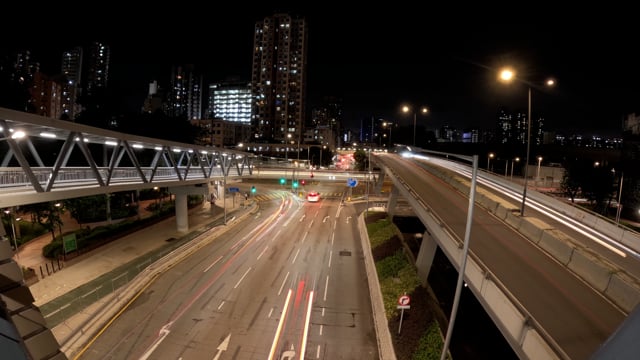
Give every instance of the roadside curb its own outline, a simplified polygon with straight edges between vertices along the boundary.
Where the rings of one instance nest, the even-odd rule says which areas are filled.
[[[363,212],[358,218],[358,227],[364,255],[365,266],[370,294],[373,315],[380,360],[396,360],[396,356],[390,331],[385,311],[383,299],[378,276],[374,261],[372,256],[372,252],[367,229]]]

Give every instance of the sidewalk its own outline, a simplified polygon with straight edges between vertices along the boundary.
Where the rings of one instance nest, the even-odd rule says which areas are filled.
[[[58,307],[61,301],[64,305],[67,298],[77,296],[77,292],[86,284],[97,281],[103,276],[116,269],[137,259],[144,259],[147,266],[151,257],[146,255],[161,250],[171,244],[179,242],[215,225],[224,224],[224,199],[218,199],[213,206],[208,202],[189,210],[188,233],[178,233],[175,217],[171,217],[144,229],[123,237],[68,262],[60,269],[48,276],[40,277],[38,281],[28,286],[34,298],[34,305],[38,306],[45,317],[62,310],[75,312],[65,317],[64,321],[50,328],[64,351],[67,343],[70,339],[75,338],[74,343],[71,347],[73,353],[86,339],[77,339],[79,333],[85,333],[87,321],[96,317],[98,312],[104,312],[107,306],[116,306],[113,296],[121,296],[114,293],[99,299],[85,309],[64,309],[66,306]],[[48,259],[42,257],[42,247],[51,242],[51,235],[47,234],[22,246],[15,258],[19,265],[24,267],[37,266]],[[226,211],[227,223],[251,211],[255,204],[252,200],[250,206],[244,207],[242,201],[231,201],[228,196],[226,203]],[[49,311],[52,307],[59,310]],[[70,222],[70,228],[76,222]]]

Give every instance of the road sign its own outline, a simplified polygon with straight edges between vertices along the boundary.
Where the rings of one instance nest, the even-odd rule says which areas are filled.
[[[401,308],[408,309],[410,306],[410,297],[407,295],[403,295],[399,297],[398,302],[398,306],[399,310]]]
[[[239,188],[237,187],[230,187],[229,190],[229,192],[239,192]]]
[[[347,181],[347,186],[352,187],[358,186],[357,185],[357,179],[353,178],[348,178]]]

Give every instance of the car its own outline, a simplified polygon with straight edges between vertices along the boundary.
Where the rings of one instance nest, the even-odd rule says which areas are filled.
[[[314,191],[311,191],[307,193],[307,201],[312,202],[318,202],[320,199],[320,195],[319,193]]]

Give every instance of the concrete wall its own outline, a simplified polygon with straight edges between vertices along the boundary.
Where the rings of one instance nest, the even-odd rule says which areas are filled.
[[[571,271],[599,291],[606,297],[629,314],[640,302],[640,282],[599,255],[589,248],[585,247],[574,241],[571,237],[540,219],[520,216],[519,209],[505,200],[477,186],[476,191],[476,202],[514,228]],[[604,220],[596,217],[582,214],[575,214],[574,217],[581,218],[583,223],[587,223],[593,228],[604,229],[615,238],[623,241],[635,241],[637,236],[621,229],[611,229],[610,224],[604,225]],[[429,171],[446,181],[463,193],[469,194],[470,180],[429,166]],[[579,212],[566,204],[561,211],[569,214]],[[530,195],[541,197],[545,195],[535,193]]]

